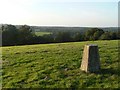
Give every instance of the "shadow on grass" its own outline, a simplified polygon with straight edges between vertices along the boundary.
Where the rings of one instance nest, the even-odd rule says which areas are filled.
[[[112,74],[116,75],[120,75],[120,70],[116,69],[113,69],[110,68],[106,69],[100,69],[100,71],[94,73],[97,74],[103,74],[104,75],[109,74],[114,75]]]

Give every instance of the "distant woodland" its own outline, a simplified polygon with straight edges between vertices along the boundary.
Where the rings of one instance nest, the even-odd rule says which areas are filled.
[[[20,45],[22,45],[37,44],[54,43],[71,42],[89,41],[102,40],[113,40],[120,39],[120,32],[116,29],[118,28],[100,28],[92,27],[94,28],[89,27],[85,28],[87,27],[42,27],[23,25],[0,25],[0,31],[2,34],[2,46]],[[50,32],[50,34],[46,34],[41,36],[38,36],[34,33],[38,32],[42,32],[40,31],[45,32]]]

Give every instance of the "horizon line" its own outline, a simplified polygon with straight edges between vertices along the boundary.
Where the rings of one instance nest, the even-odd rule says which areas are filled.
[[[43,27],[104,27],[102,28],[107,27],[120,27],[118,26],[86,26],[74,25],[36,25],[24,24],[10,24],[6,23],[8,24],[0,24],[1,25],[13,25],[17,26],[21,25],[19,26],[25,25],[30,26]]]

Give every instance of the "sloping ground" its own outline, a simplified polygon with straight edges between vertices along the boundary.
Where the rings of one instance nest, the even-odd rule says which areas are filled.
[[[2,59],[3,59],[2,68],[2,72],[3,80],[2,84],[3,88],[54,88],[68,88],[72,87],[77,88],[84,88],[82,87],[90,88],[94,87],[95,88],[117,88],[118,86],[118,41],[116,40],[112,40],[110,41],[97,41],[79,42],[67,43],[49,44],[29,45],[23,46],[19,46],[3,47],[2,50],[3,54]],[[80,66],[82,58],[83,49],[85,44],[98,44],[101,63],[101,71],[98,73],[85,73],[80,70]]]

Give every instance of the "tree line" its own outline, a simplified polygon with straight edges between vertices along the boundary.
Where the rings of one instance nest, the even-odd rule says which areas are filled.
[[[48,43],[53,43],[70,42],[87,41],[94,40],[92,41],[97,40],[113,40],[120,39],[120,32],[115,32],[105,31],[101,29],[97,28],[93,28],[89,29],[84,33],[76,32],[69,32],[64,31],[60,32],[61,31],[57,32],[52,32],[52,34],[40,36],[36,36],[34,31],[31,27],[27,25],[23,25],[19,28],[15,28],[17,27],[13,25],[8,25],[6,26],[2,25],[0,29],[0,30],[2,33],[2,46],[19,45],[37,44]]]

